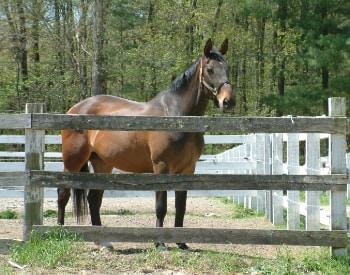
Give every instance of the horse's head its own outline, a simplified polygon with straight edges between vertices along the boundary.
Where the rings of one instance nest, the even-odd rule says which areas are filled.
[[[228,40],[226,39],[222,44],[220,50],[213,49],[213,44],[210,38],[206,43],[204,50],[204,54],[200,62],[201,69],[200,70],[200,85],[202,85],[207,94],[213,98],[215,103],[222,111],[226,111],[234,107],[235,103],[235,95],[230,84],[228,74],[229,76],[229,67],[224,56],[226,54],[228,47]]]

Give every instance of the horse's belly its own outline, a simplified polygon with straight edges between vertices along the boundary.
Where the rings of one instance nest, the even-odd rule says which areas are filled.
[[[128,172],[136,172],[141,173],[152,172],[153,168],[147,143],[143,133],[131,131],[100,131],[97,133],[93,133],[90,135],[91,145],[93,147],[93,151],[105,162],[115,168]]]

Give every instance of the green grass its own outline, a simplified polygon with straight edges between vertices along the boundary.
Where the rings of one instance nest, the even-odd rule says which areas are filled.
[[[287,247],[281,247],[278,252],[275,260],[261,260],[256,265],[249,268],[246,272],[256,272],[259,274],[306,274],[312,273],[313,274],[350,274],[350,256],[349,251],[347,257],[343,258],[329,257],[329,248],[315,249],[310,249],[300,253],[297,255],[292,255],[290,249]]]
[[[0,219],[16,219],[18,218],[18,214],[13,210],[9,209],[5,210],[0,212]]]
[[[226,197],[219,198],[219,199],[223,204],[229,205],[232,211],[232,218],[237,219],[261,217],[265,215],[262,213],[258,213],[258,212],[251,209],[245,208],[243,206],[235,204],[230,198]]]
[[[321,193],[320,200],[320,204],[323,205],[329,205],[329,192],[324,191]],[[305,191],[300,191],[299,195],[300,201],[305,202]],[[350,199],[347,200],[347,205],[350,205]]]
[[[47,209],[49,210],[44,211],[43,216],[43,217],[48,218],[55,218],[59,215],[58,214],[56,210]]]
[[[33,232],[30,237],[29,241],[22,244],[10,246],[10,257],[16,262],[22,265],[29,265],[50,268],[55,268],[59,266],[67,266],[72,265],[79,255],[78,249],[82,247],[81,244],[77,245],[77,243],[80,239],[78,235],[70,232],[60,227],[56,227],[43,234]]]
[[[166,253],[159,252],[157,249],[149,249],[141,254],[137,255],[135,262],[133,264],[133,270],[137,269],[145,271],[160,270],[181,270],[197,274],[205,273],[209,274],[213,273],[226,274],[232,274],[248,268],[250,259],[246,259],[235,253],[210,251],[202,251],[186,252],[176,249],[171,250]]]

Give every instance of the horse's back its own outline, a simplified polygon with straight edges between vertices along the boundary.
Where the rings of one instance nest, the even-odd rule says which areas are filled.
[[[145,103],[141,103],[129,100],[115,96],[107,95],[100,95],[96,96],[90,97],[76,104],[72,107],[70,109],[67,113],[70,114],[82,114],[105,115],[110,115],[117,114],[125,112],[140,113],[144,112],[147,107]]]

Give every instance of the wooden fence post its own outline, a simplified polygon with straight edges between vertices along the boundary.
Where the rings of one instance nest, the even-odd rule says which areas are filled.
[[[39,188],[38,186],[31,184],[29,177],[24,188],[24,219],[23,240],[28,240],[33,225],[42,225],[43,221],[43,215],[42,217],[43,207],[43,188]],[[26,171],[35,170],[43,170],[44,166],[45,135],[45,130],[39,130],[25,129],[25,167]],[[44,104],[38,103],[26,103],[26,113],[44,113]]]
[[[299,195],[299,191],[295,191],[287,190],[287,230],[300,230],[300,223],[299,202],[300,204]],[[289,133],[287,136],[287,166],[289,175],[293,175],[300,174],[299,171],[300,166],[299,163],[299,134]]]
[[[308,133],[306,136],[306,148],[305,153],[306,171],[308,175],[320,175],[320,134],[314,133]],[[305,191],[306,215],[306,230],[320,230],[320,191]]]
[[[272,174],[274,175],[283,174],[283,135],[279,133],[277,133],[273,135],[272,144]],[[273,201],[273,224],[276,225],[283,224],[283,191],[281,190],[273,190],[273,197],[272,195]]]
[[[263,134],[256,134],[255,137],[255,152],[256,170],[256,174],[261,175],[265,174],[264,153],[265,155],[265,135]],[[265,213],[265,191],[259,190],[257,192],[257,211],[261,213]]]
[[[349,176],[350,174],[350,153],[347,153],[346,156],[346,165],[348,172]],[[347,188],[347,199],[350,199],[350,176],[348,181]]]
[[[346,174],[346,136],[343,134],[331,134],[329,140],[329,150],[330,166],[331,174]],[[332,191],[331,189],[330,194],[330,230],[347,230],[346,205],[346,191]],[[346,116],[346,111],[345,98],[328,98],[328,104],[329,116],[333,117]],[[347,246],[344,247],[332,247],[331,250],[332,256],[347,256]]]
[[[264,170],[264,174],[269,175],[273,174],[272,173],[272,148],[271,143],[272,135],[270,134],[264,134],[265,138],[264,147],[265,152],[264,155],[264,166],[265,166]],[[268,220],[272,222],[272,214],[273,216],[272,209],[272,192],[271,190],[267,190],[265,194],[265,216]]]

